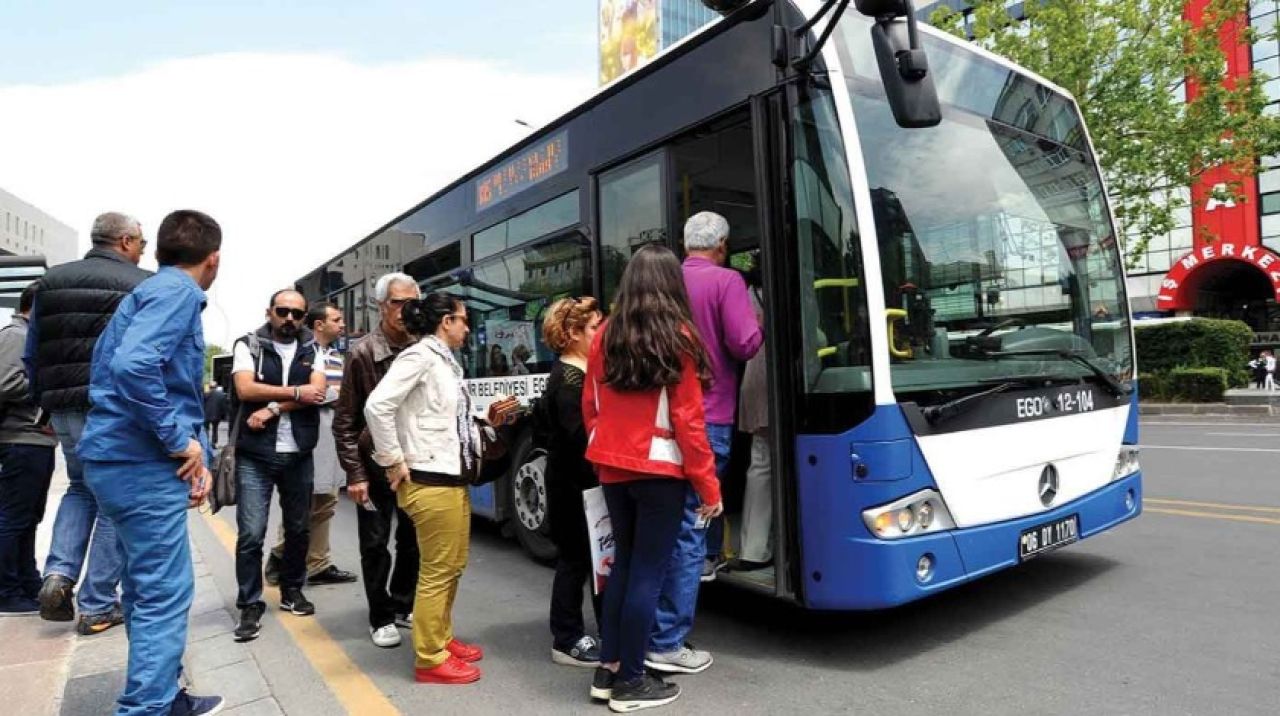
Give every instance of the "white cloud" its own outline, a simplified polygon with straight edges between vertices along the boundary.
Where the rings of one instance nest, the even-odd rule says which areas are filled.
[[[110,209],[138,215],[154,248],[154,231],[165,214],[176,208],[196,208],[212,214],[224,229],[223,265],[205,316],[206,341],[225,344],[229,337],[258,324],[269,292],[294,280],[441,187],[526,135],[514,118],[549,120],[592,91],[593,68],[571,76],[520,73],[492,63],[442,58],[369,66],[326,55],[224,54],[169,61],[130,75],[52,87],[0,86],[0,185],[79,230],[83,251],[94,215]]]

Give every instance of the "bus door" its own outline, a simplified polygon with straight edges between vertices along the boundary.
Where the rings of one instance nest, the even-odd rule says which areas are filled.
[[[776,97],[757,99],[693,127],[655,149],[606,168],[595,175],[599,247],[599,294],[607,306],[612,300],[626,262],[641,246],[651,243],[665,243],[683,258],[683,225],[689,217],[701,211],[713,211],[725,217],[730,226],[729,267],[741,271],[763,300],[767,326],[787,323],[765,257],[770,251],[775,199],[762,197],[762,192],[777,193],[778,170],[770,166],[779,155],[774,135],[782,125],[768,116],[780,102]],[[723,579],[776,596],[793,597],[791,565],[797,562],[791,547],[793,534],[790,479],[791,453],[777,436],[794,434],[785,426],[771,434],[772,492],[766,499],[772,509],[773,565],[759,570],[721,573]],[[730,468],[723,484],[727,517],[724,522],[722,554],[739,555],[747,471],[751,464],[751,436],[737,433]],[[778,416],[777,396],[781,393],[771,377],[768,390],[761,391],[769,416]],[[786,356],[782,343],[766,337],[766,345]]]
[[[775,294],[767,278],[768,235],[773,231],[771,211],[775,171],[769,165],[776,143],[769,138],[773,123],[769,117],[769,100],[761,97],[749,105],[720,116],[683,134],[668,145],[669,235],[672,246],[683,257],[683,225],[688,218],[701,211],[713,211],[729,221],[729,267],[742,273],[757,309],[763,312],[766,327],[780,323],[767,317],[777,312]],[[787,463],[781,458],[776,431],[760,435],[765,442],[753,447],[754,436],[735,427],[730,466],[722,482],[726,510],[721,554],[743,557],[743,527],[749,512],[753,541],[766,541],[772,548],[772,564],[761,568],[721,571],[719,578],[777,596],[792,596],[787,575],[788,558],[787,539],[778,537],[786,532],[788,509],[780,474]],[[740,372],[740,381],[751,375],[762,383],[756,390],[739,391],[739,415],[757,415],[771,421],[779,392],[767,379],[771,340],[767,339],[758,364]],[[748,491],[748,475],[757,489]],[[715,537],[708,538],[714,550]],[[760,555],[747,555],[759,561]]]

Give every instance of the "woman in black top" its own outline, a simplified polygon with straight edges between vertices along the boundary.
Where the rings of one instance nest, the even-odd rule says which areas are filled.
[[[595,667],[599,662],[599,647],[596,639],[586,633],[582,608],[583,589],[593,574],[590,546],[581,492],[598,485],[592,465],[583,458],[588,444],[580,406],[588,351],[603,316],[594,297],[560,299],[549,308],[543,322],[543,341],[560,355],[551,371],[540,403],[542,442],[548,449],[546,476],[552,537],[559,551],[553,584],[550,608],[550,626],[553,637],[552,661],[572,666]],[[595,594],[591,600],[598,624],[600,617],[600,597]]]

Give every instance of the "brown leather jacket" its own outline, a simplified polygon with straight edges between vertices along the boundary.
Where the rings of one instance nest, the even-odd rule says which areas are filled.
[[[382,472],[371,459],[373,447],[364,416],[364,406],[369,395],[387,372],[395,358],[407,346],[393,347],[379,326],[355,344],[346,359],[340,396],[335,409],[332,429],[339,461],[346,474],[348,485],[369,481],[372,475],[382,476]]]

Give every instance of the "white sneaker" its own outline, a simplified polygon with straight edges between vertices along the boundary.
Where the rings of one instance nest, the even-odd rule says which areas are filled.
[[[376,646],[384,648],[391,648],[398,647],[401,643],[401,637],[394,623],[376,629],[370,628],[371,639]]]
[[[713,662],[711,652],[695,649],[686,643],[682,648],[673,652],[660,654],[651,652],[646,654],[645,666],[653,670],[666,673],[696,674],[706,670]]]

